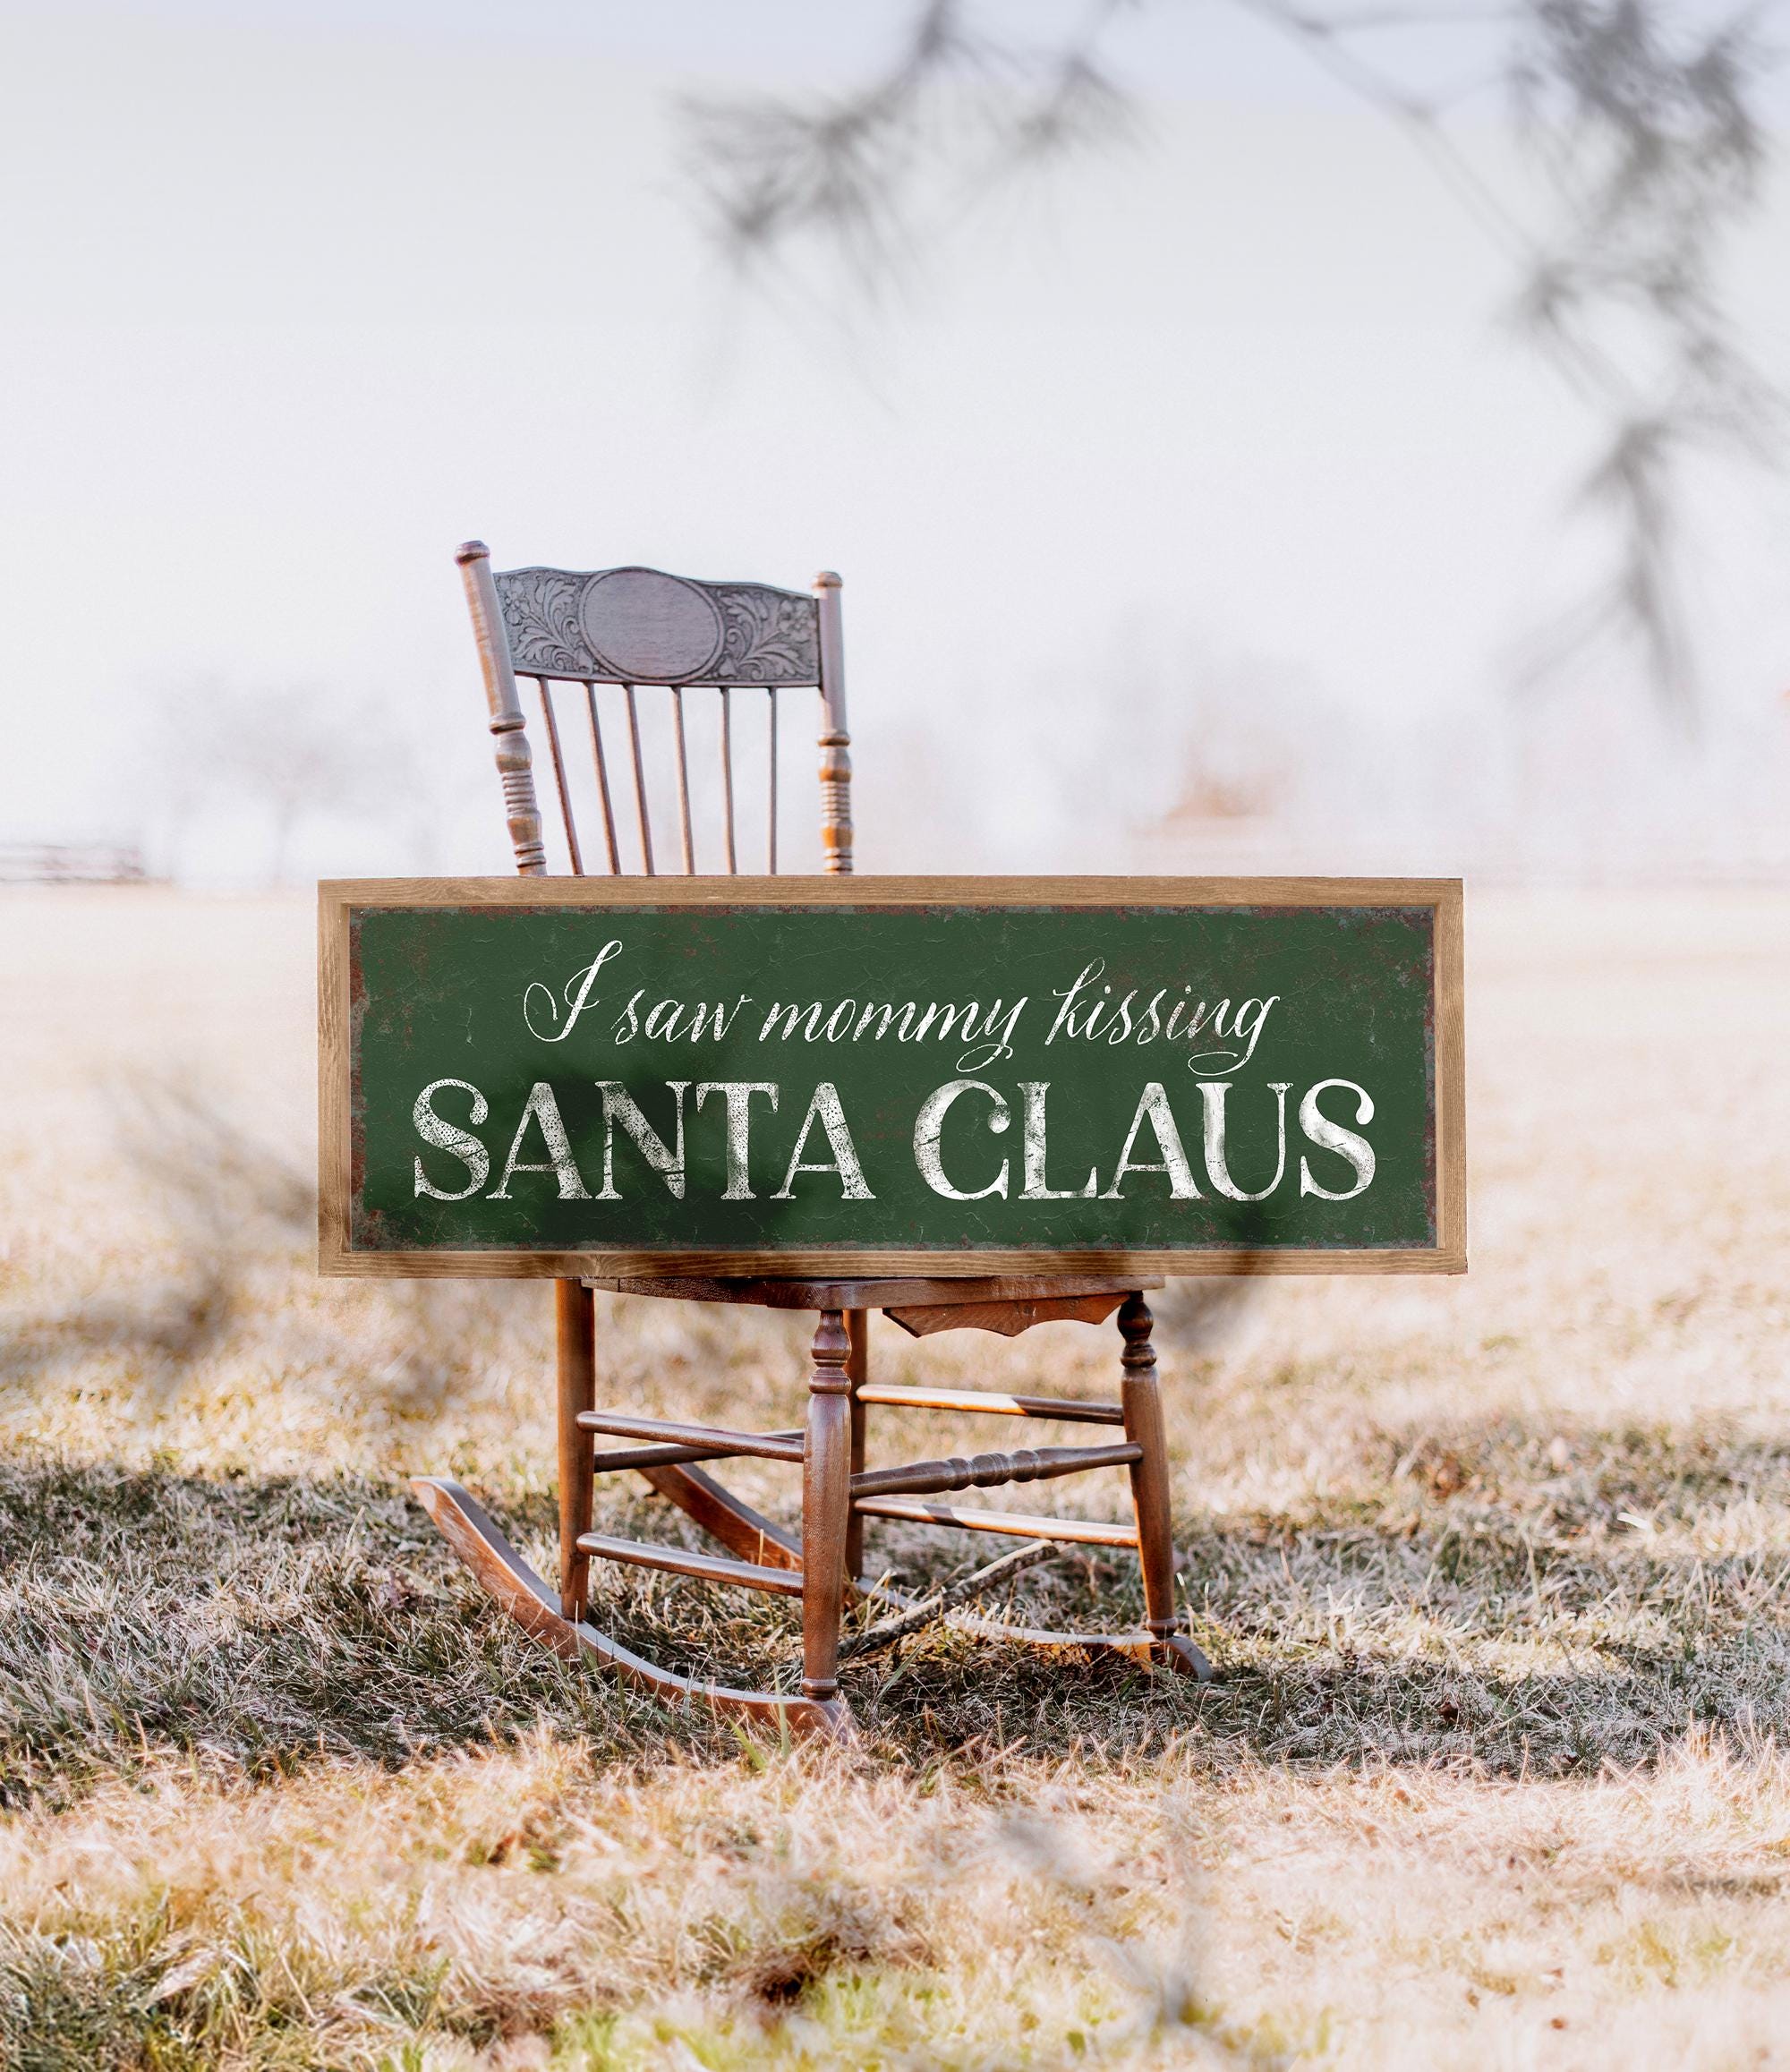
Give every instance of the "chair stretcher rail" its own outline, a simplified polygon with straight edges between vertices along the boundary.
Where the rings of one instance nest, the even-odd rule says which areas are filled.
[[[870,1385],[857,1390],[857,1400],[868,1404],[950,1411],[970,1411],[991,1414],[1078,1422],[1119,1425],[1123,1423],[1123,1410],[1120,1404],[1001,1393]]]
[[[803,1458],[803,1444],[799,1437],[739,1432],[720,1428],[637,1417],[605,1411],[578,1411],[575,1420],[580,1428],[606,1435],[712,1449],[717,1454],[740,1454],[800,1463]]]
[[[589,1464],[592,1474],[690,1464],[738,1457],[738,1449],[730,1446],[669,1444],[633,1446],[594,1454]],[[763,1436],[775,1439],[788,1439],[799,1445],[803,1434],[798,1429]]]
[[[763,1565],[680,1548],[615,1538],[592,1532],[577,1536],[577,1549],[595,1558],[663,1571],[706,1581],[798,1598],[802,1594],[803,1578],[800,1571]]]
[[[1047,1479],[1103,1467],[1129,1465],[1142,1459],[1142,1447],[1133,1443],[1090,1447],[1051,1447],[929,1461],[859,1473],[852,1477],[851,1488],[855,1496],[940,1493],[956,1489]]]
[[[955,1529],[995,1532],[1074,1544],[1136,1548],[1139,1541],[1136,1530],[1095,1521],[1053,1518],[1021,1513],[964,1509],[900,1496],[854,1498],[852,1508],[863,1515]]]

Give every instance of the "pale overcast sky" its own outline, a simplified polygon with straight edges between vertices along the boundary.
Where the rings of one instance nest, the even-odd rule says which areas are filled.
[[[1594,430],[1497,322],[1512,275],[1404,140],[1236,12],[1161,0],[1116,47],[1149,118],[1137,145],[1059,179],[1044,198],[975,211],[911,294],[847,330],[820,308],[737,297],[701,240],[677,158],[676,96],[693,90],[826,84],[873,63],[906,7],[533,0],[91,6],[0,8],[0,155],[5,176],[0,485],[8,757],[0,760],[0,833],[125,832],[145,811],[141,716],[172,686],[202,678],[398,703],[437,721],[456,780],[483,769],[479,689],[451,550],[476,533],[500,563],[646,564],[801,585],[823,565],[842,571],[859,767],[908,773],[930,740],[990,776],[1047,681],[1113,701],[1139,639],[1163,652],[1284,661],[1364,721],[1428,720],[1494,696],[1511,646],[1573,584],[1563,506]],[[1710,476],[1696,507],[1693,571],[1717,700],[1756,709],[1790,685],[1790,495],[1781,479]],[[1767,368],[1790,379],[1790,193],[1783,181],[1740,256],[1740,297]],[[436,867],[504,868],[501,831],[482,794]],[[902,862],[888,781],[865,788],[867,860]],[[1007,15],[1037,24],[1076,13],[1033,4]],[[1473,145],[1499,166],[1492,110]]]

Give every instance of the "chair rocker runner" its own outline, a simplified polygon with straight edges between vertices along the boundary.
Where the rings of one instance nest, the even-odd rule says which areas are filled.
[[[865,1522],[883,1520],[1138,1550],[1146,1614],[1143,1629],[1100,1634],[1037,1631],[953,1613],[950,1623],[979,1635],[1061,1649],[1114,1651],[1206,1679],[1212,1671],[1175,1613],[1165,1440],[1146,1290],[1160,1281],[1073,1276],[833,1279],[610,1276],[557,1281],[559,1534],[558,1589],[532,1572],[475,1500],[455,1482],[422,1477],[411,1485],[434,1522],[492,1595],[529,1633],[567,1658],[593,1658],[643,1688],[831,1735],[850,1731],[838,1682],[841,1620],[848,1597],[909,1601],[865,1575]],[[571,871],[585,873],[554,685],[569,686],[588,736],[607,870],[619,874],[625,846],[656,873],[638,691],[669,693],[683,870],[696,872],[686,695],[702,692],[718,717],[722,854],[728,874],[738,872],[733,700],[762,691],[767,731],[764,847],[767,873],[776,874],[778,693],[791,686],[818,691],[823,857],[829,874],[851,873],[852,829],[838,576],[823,572],[808,595],[745,583],[699,584],[637,567],[583,574],[541,567],[496,573],[482,542],[458,550],[485,684],[510,837],[520,873],[541,875],[548,866],[517,676],[534,679]],[[602,1409],[597,1405],[593,1289],[635,1296],[743,1303],[815,1312],[806,1426],[763,1435]],[[739,1690],[674,1674],[599,1631],[588,1616],[590,1564],[601,1559],[800,1599],[804,1623],[801,1696]],[[867,1319],[874,1309],[915,1337],[964,1327],[1015,1335],[1043,1321],[1117,1319],[1122,1344],[1118,1402],[878,1385],[870,1377]],[[1108,1444],[1042,1445],[871,1468],[865,1462],[870,1409],[918,1409],[1117,1428]],[[1126,1470],[1135,1521],[1126,1525],[959,1505],[957,1493],[1056,1479],[1104,1467]],[[614,1538],[592,1531],[594,1476],[636,1472],[727,1551],[714,1555]],[[742,1456],[801,1466],[803,1528],[797,1538],[730,1494],[708,1469]],[[597,692],[618,689],[626,734],[622,768],[634,808],[631,839],[625,840]]]

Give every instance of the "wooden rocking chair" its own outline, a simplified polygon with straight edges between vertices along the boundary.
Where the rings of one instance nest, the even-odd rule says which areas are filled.
[[[843,1607],[848,1593],[904,1601],[864,1576],[865,1522],[880,1519],[1138,1550],[1146,1613],[1145,1630],[1103,1634],[1031,1631],[956,1615],[953,1622],[979,1633],[1061,1649],[1115,1651],[1207,1679],[1212,1670],[1176,1616],[1164,1432],[1145,1291],[1161,1281],[1077,1276],[868,1280],[603,1277],[557,1281],[559,1588],[537,1578],[473,1499],[455,1482],[422,1477],[412,1486],[436,1524],[490,1592],[533,1634],[569,1659],[587,1653],[646,1689],[838,1735],[850,1730],[837,1677]],[[516,677],[534,678],[572,872],[585,869],[552,683],[573,685],[589,739],[608,870],[620,874],[624,843],[596,686],[618,687],[640,869],[656,871],[637,689],[669,693],[684,872],[696,871],[685,695],[698,686],[719,717],[722,854],[728,873],[738,872],[733,751],[736,698],[763,693],[769,731],[764,865],[777,873],[777,696],[786,686],[818,689],[822,841],[828,873],[853,869],[839,576],[823,572],[808,595],[745,583],[694,583],[648,569],[493,571],[482,542],[458,551],[480,653],[512,845],[522,874],[543,874],[548,865]],[[816,1311],[806,1430],[760,1435],[598,1408],[592,1289],[630,1294]],[[802,1697],[736,1690],[674,1675],[598,1631],[586,1616],[589,1567],[598,1558],[801,1598],[804,1636]],[[1119,1402],[884,1386],[870,1380],[867,1325],[874,1308],[914,1336],[970,1327],[1012,1336],[1044,1320],[1118,1321],[1123,1344]],[[1121,1441],[866,1468],[866,1420],[870,1407],[925,1409],[1123,1428]],[[1044,1479],[1111,1465],[1129,1470],[1136,1526],[976,1509],[938,1500],[956,1490]],[[635,1471],[728,1550],[725,1557],[613,1538],[592,1531],[595,1474]],[[803,1467],[802,1534],[796,1538],[723,1488],[706,1466],[744,1455]],[[597,1436],[644,1443],[598,1452]]]

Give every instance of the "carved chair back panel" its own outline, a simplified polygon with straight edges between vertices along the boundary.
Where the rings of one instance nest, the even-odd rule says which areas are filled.
[[[585,575],[540,567],[493,574],[516,670],[520,675],[664,686],[698,683],[821,684],[817,599],[756,584],[697,582],[634,566]]]

